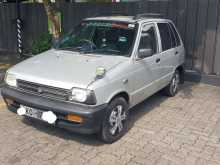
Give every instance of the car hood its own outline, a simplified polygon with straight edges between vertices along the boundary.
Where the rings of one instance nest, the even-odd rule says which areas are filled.
[[[97,67],[104,67],[108,72],[112,68],[119,64],[128,59],[129,58],[117,56],[110,56],[87,54],[81,54],[77,52],[63,51],[53,49],[36,56],[22,62],[9,69],[9,73],[15,74],[16,78],[32,82],[61,88],[70,89],[73,87],[87,88],[90,83],[95,79]]]

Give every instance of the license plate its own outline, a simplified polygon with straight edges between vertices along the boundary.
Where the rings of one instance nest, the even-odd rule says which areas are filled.
[[[43,111],[33,108],[29,107],[23,106],[24,107],[26,111],[25,116],[26,116],[37,119],[42,120],[42,117],[41,119]]]

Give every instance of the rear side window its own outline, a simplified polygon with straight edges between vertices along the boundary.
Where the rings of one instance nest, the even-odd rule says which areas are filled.
[[[171,39],[172,48],[178,47],[177,46],[176,39],[174,34],[173,31],[173,29],[172,31],[170,25],[169,28]]]
[[[172,38],[170,31],[169,25],[166,23],[158,23],[158,26],[161,38],[162,46],[162,50],[165,51],[172,48],[173,44],[172,46]],[[174,43],[175,41],[175,40],[173,41]]]
[[[176,29],[172,23],[169,24],[174,35],[176,40],[176,46],[180,46],[181,44],[181,42],[178,34],[176,30]]]

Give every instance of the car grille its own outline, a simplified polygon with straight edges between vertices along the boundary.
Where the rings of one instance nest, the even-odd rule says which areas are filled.
[[[70,90],[63,89],[49,86],[44,85],[35,83],[29,82],[22,80],[17,80],[17,85],[19,90],[20,89],[26,92],[35,94],[37,95],[46,97],[60,100],[67,101],[69,96]]]

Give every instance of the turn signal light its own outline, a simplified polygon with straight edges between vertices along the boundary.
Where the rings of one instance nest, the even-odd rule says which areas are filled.
[[[83,118],[79,116],[75,115],[67,115],[65,118],[70,121],[81,123],[83,122]]]

